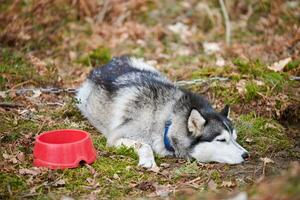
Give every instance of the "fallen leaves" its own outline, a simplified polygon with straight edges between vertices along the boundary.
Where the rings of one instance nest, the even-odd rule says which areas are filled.
[[[37,57],[30,54],[29,53],[28,58],[29,62],[32,64],[38,73],[38,74],[42,76],[46,74],[48,70],[47,68],[47,64],[43,61]]]
[[[272,163],[273,163],[275,162],[271,159],[267,157],[263,157],[265,158],[261,158],[259,159],[263,162],[262,177],[266,176],[265,175],[265,173],[267,164]]]
[[[245,141],[250,144],[251,143],[254,141],[252,138],[246,138]]]
[[[273,163],[275,162],[271,159],[267,157],[263,157],[265,158],[260,158],[261,162],[262,160],[264,164]]]
[[[183,42],[187,42],[189,37],[191,37],[192,33],[192,29],[191,31],[190,28],[186,25],[180,22],[177,22],[177,23],[167,26],[168,29],[172,32],[179,35],[181,39]]]
[[[246,84],[246,80],[242,79],[241,80],[240,79],[238,83],[237,81],[236,88],[239,94],[243,94],[245,91]]]
[[[276,72],[282,71],[287,64],[291,61],[292,61],[291,57],[287,57],[289,58],[286,58],[274,63],[270,66],[268,66],[268,69],[272,70]]]
[[[39,168],[35,167],[31,168],[23,168],[19,169],[19,174],[25,175],[29,175],[36,176],[42,173],[42,172]]]
[[[54,182],[53,186],[58,187],[64,186],[66,183],[64,179],[59,179],[58,181]]]
[[[162,198],[166,198],[172,190],[171,191],[171,186],[169,185],[155,185],[155,191],[156,195]]]
[[[135,184],[135,188],[139,189],[143,191],[150,191],[154,192],[155,191],[155,187],[153,182],[148,181],[144,181],[142,182],[141,182],[136,185]]]
[[[208,183],[208,188],[213,191],[216,191],[217,187],[217,185],[214,180],[211,179]]]
[[[226,200],[248,200],[248,197],[247,192],[241,192],[239,193],[233,197]]]
[[[25,154],[22,152],[17,152],[16,154],[12,154],[4,153],[2,154],[3,158],[9,162],[10,162],[14,164],[16,164],[24,162],[25,158]]]
[[[219,44],[214,42],[203,42],[204,53],[208,55],[210,55],[221,52],[221,48]]]
[[[17,156],[17,158],[20,162],[24,162],[25,160],[25,154],[22,152],[18,152],[16,158]]]
[[[224,181],[221,183],[221,187],[231,188],[236,186],[236,183],[232,181]]]

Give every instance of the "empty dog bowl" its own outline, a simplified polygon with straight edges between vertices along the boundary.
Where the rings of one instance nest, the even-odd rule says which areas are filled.
[[[34,147],[33,153],[34,157],[34,165],[40,167],[47,167],[52,169],[56,169],[73,168],[78,167],[82,163],[87,163],[89,164],[95,161],[96,157],[96,152],[94,148],[90,137],[88,133],[80,130],[65,129],[63,130],[56,130],[45,132],[36,137],[36,141]]]

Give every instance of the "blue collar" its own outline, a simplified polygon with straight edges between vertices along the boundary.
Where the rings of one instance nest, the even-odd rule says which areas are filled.
[[[164,135],[164,142],[165,148],[169,151],[174,152],[174,148],[172,146],[168,137],[168,132],[170,127],[172,123],[173,122],[169,119],[170,120],[167,120],[165,124]]]

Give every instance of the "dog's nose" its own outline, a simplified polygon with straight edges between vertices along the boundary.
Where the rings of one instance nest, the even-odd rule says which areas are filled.
[[[249,157],[249,153],[245,152],[242,154],[242,158],[245,160],[247,160]]]

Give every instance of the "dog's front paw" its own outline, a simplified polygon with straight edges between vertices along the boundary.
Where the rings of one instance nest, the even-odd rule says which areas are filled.
[[[157,171],[157,168],[159,171],[159,169],[154,159],[140,159],[138,165],[139,166],[143,167],[144,168],[150,169],[152,170],[153,168],[153,171]]]

